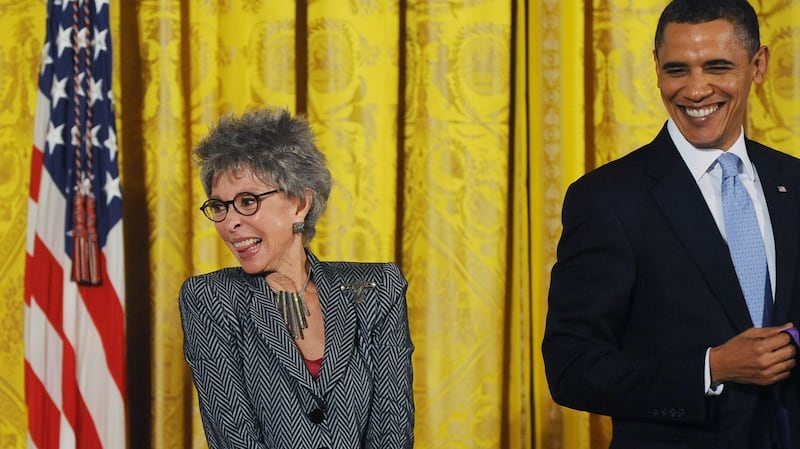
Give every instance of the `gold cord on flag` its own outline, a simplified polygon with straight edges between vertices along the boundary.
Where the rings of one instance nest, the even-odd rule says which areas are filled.
[[[75,147],[75,172],[76,182],[73,194],[73,239],[72,280],[80,284],[89,285],[100,285],[102,279],[100,271],[98,235],[96,228],[96,213],[93,180],[93,155],[92,116],[91,109],[93,101],[89,98],[92,94],[91,51],[91,19],[88,2],[83,1],[84,29],[79,31],[79,2],[75,1],[73,5],[73,22],[72,33],[74,77],[73,84],[75,127],[72,143]],[[82,90],[86,98],[85,109],[85,122],[82,127],[82,120],[80,94]],[[80,63],[80,50],[82,46],[86,49],[83,53],[86,76],[82,78]],[[84,172],[82,160],[86,158],[86,169]],[[86,89],[81,85],[86,83]]]

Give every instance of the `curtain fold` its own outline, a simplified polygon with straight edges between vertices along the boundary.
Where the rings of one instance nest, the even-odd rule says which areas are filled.
[[[416,348],[414,360],[417,410],[417,448],[501,448],[506,370],[503,346],[507,332],[504,311],[508,294],[507,273],[510,265],[507,257],[509,176],[510,33],[512,12],[507,3],[475,2],[456,9],[439,2],[409,2],[407,17],[405,107],[403,125],[405,167],[403,185],[402,253],[403,267],[409,279],[410,321]]]
[[[567,186],[585,172],[651,140],[666,118],[653,75],[652,34],[664,2],[457,0],[300,0],[296,2],[207,0],[165,2],[111,0],[117,126],[123,184],[126,260],[130,448],[206,448],[196,396],[183,356],[177,293],[185,277],[237,263],[197,208],[205,197],[189,151],[221,115],[273,103],[308,115],[334,177],[334,190],[311,249],[324,259],[397,260],[409,280],[408,298],[414,353],[417,449],[606,448],[611,434],[609,418],[565,409],[551,402],[539,349],[544,329],[548,283],[560,230],[560,207]],[[6,212],[0,220],[0,447],[25,448],[22,318],[26,212],[33,114],[46,11],[43,2],[0,1],[0,96],[5,107],[0,113],[0,196]],[[773,50],[766,83],[753,90],[746,129],[750,137],[800,156],[800,59],[800,1],[764,0],[754,3],[762,19],[762,41]]]
[[[129,282],[141,285],[143,272],[148,272],[144,281],[150,285],[144,298],[149,298],[148,316],[137,316],[129,309],[128,320],[131,329],[140,321],[148,321],[149,370],[143,370],[148,379],[150,391],[138,390],[135,378],[131,378],[131,395],[149,395],[149,414],[133,416],[132,427],[145,424],[150,431],[150,447],[182,447],[185,439],[180,431],[187,428],[186,406],[182,400],[188,400],[187,371],[182,360],[182,338],[176,296],[182,280],[192,273],[189,254],[192,231],[189,212],[194,204],[191,186],[193,182],[189,159],[188,126],[190,119],[187,103],[192,93],[185,81],[185,69],[189,62],[185,49],[191,36],[187,32],[190,18],[178,2],[142,2],[137,5],[117,5],[123,8],[136,8],[122,12],[136,17],[135,27],[138,44],[129,49],[134,53],[122,53],[118,73],[125,78],[118,96],[123,105],[123,120],[138,124],[136,129],[124,129],[124,153],[140,155],[140,167],[123,166],[123,182],[135,179],[143,190],[143,204],[134,209],[126,203],[124,218],[134,225],[144,222],[148,232],[146,241],[125,241],[129,253],[146,244],[146,265],[128,264]],[[126,98],[136,98],[138,109],[132,109],[125,105]],[[137,61],[137,72],[127,66],[128,61]],[[127,194],[125,200],[142,201]],[[132,295],[130,303],[143,299]],[[134,431],[131,438],[143,438]]]
[[[561,232],[560,217],[561,202],[567,186],[585,171],[586,154],[590,148],[585,141],[588,108],[583,95],[587,79],[592,79],[585,60],[586,47],[585,18],[593,10],[579,0],[527,3],[530,8],[525,18],[527,35],[518,39],[518,46],[526,48],[525,71],[518,62],[517,71],[523,80],[517,83],[516,101],[528,107],[527,117],[518,115],[516,123],[525,125],[530,153],[529,203],[532,216],[529,222],[531,229],[530,274],[532,294],[530,322],[532,338],[533,418],[535,429],[533,448],[562,447],[566,448],[607,447],[609,439],[605,438],[607,419],[560,407],[551,400],[545,376],[540,344],[544,333],[550,270],[555,260],[556,244]]]
[[[0,203],[4,212],[0,215],[0,447],[22,447],[26,440],[27,413],[24,392],[24,348],[23,344],[24,284],[24,272],[26,260],[26,235],[34,120],[38,87],[38,80],[45,30],[46,5],[41,2],[20,2],[0,1],[0,63],[0,97],[3,106],[0,110]]]
[[[400,13],[397,2],[354,3],[349,0],[310,2],[307,12],[307,36],[300,37],[307,46],[307,61],[299,66],[305,71],[307,98],[306,109],[319,146],[326,156],[334,181],[328,208],[321,218],[317,236],[312,242],[312,249],[327,258],[367,261],[399,259],[396,253],[398,197],[398,118],[400,31],[398,17]]]
[[[534,11],[521,1],[512,12],[510,99],[510,133],[509,206],[510,230],[507,240],[510,264],[509,271],[506,322],[509,330],[507,342],[506,406],[503,411],[506,435],[500,447],[515,448],[529,448],[540,447],[535,430],[535,395],[533,354],[537,352],[533,338],[535,305],[532,286],[537,282],[532,276],[535,261],[533,255],[539,239],[532,232],[537,226],[531,222],[534,208],[532,185],[539,185],[536,181],[538,164],[532,164],[534,152],[531,147],[529,122],[532,118],[531,106],[535,96],[529,77],[531,16]]]

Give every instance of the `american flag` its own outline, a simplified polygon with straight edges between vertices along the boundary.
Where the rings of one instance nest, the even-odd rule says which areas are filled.
[[[26,247],[25,304],[25,390],[28,413],[28,448],[124,448],[126,444],[126,394],[123,242],[117,144],[111,85],[111,43],[108,0],[49,0],[35,120]]]

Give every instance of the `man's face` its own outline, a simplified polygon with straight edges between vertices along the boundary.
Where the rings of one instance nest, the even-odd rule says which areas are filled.
[[[726,20],[721,19],[699,24],[672,23],[666,24],[662,44],[654,53],[658,83],[663,101],[670,116],[686,139],[697,148],[715,148],[726,150],[731,147],[738,137],[743,123],[751,84],[755,82],[759,84],[763,81],[769,58],[768,48],[762,46],[752,58],[740,39],[736,36],[734,26]]]

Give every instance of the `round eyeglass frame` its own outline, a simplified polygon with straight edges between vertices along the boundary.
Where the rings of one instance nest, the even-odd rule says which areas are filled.
[[[204,216],[213,222],[218,223],[224,221],[227,217],[231,204],[236,212],[243,216],[251,216],[258,212],[263,197],[282,191],[282,189],[274,189],[259,194],[255,194],[250,192],[241,192],[235,195],[233,199],[226,201],[218,199],[208,199],[198,208],[203,212]],[[251,211],[242,211],[236,204],[246,198],[253,198],[256,202],[255,208]],[[215,204],[220,205],[224,205],[225,211],[223,215],[219,218],[214,218],[214,214],[211,206]]]

